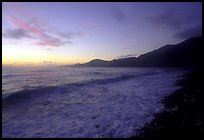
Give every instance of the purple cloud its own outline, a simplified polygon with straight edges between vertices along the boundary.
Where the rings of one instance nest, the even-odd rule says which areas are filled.
[[[201,16],[200,13],[196,13],[196,11],[192,11],[190,14],[178,10],[172,9],[168,9],[159,14],[160,15],[153,16],[149,18],[151,22],[155,26],[161,27],[162,26],[165,28],[170,29],[176,32],[173,36],[174,37],[178,38],[182,38],[184,39],[189,37],[198,36],[202,34],[202,27],[197,25],[202,25],[202,21],[200,17]]]
[[[133,53],[135,54],[122,55],[114,58],[116,59],[120,59],[132,57],[136,57],[140,55],[137,53]]]
[[[72,44],[71,38],[82,36],[84,34],[81,32],[61,32],[57,30],[54,34],[47,29],[47,25],[48,21],[46,20],[42,20],[33,16],[31,13],[25,14],[26,11],[19,7],[15,5],[11,6],[10,7],[8,3],[7,6],[8,10],[9,9],[13,8],[13,12],[19,13],[17,14],[22,16],[13,16],[16,14],[12,14],[4,13],[3,14],[5,18],[14,28],[15,29],[9,29],[7,30],[3,33],[4,37],[12,39],[31,38],[31,36],[34,37],[36,42],[31,45],[33,45],[51,47],[57,47],[62,46],[66,44]]]
[[[172,29],[179,28],[185,24],[187,18],[185,16],[184,18],[177,15],[179,14],[178,11],[176,11],[172,9],[167,9],[169,10],[166,10],[159,14],[155,16],[150,17],[151,22],[156,25],[161,26],[165,26]]]
[[[16,39],[27,38],[31,38],[33,37],[24,30],[22,29],[18,29],[10,30],[12,29],[8,29],[3,33],[3,37],[7,38]]]
[[[193,26],[195,27],[191,27],[178,32],[177,33],[173,35],[173,37],[178,38],[184,39],[192,37],[201,36],[202,36],[202,26]]]
[[[72,38],[84,36],[84,33],[82,32],[72,32],[70,31],[64,32],[57,31],[54,33],[62,38],[66,38],[64,39],[68,38],[66,39],[72,39]]]
[[[48,35],[49,34],[42,34],[44,35],[40,35],[42,36],[40,37],[38,42],[34,43],[33,45],[43,46],[52,47],[56,47],[61,46],[67,44],[72,44],[72,42],[67,40],[65,41],[62,40],[62,39]]]

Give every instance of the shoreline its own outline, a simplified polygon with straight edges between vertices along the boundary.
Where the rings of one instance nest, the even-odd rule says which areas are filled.
[[[28,91],[30,93],[24,92],[11,96],[4,101],[2,110],[2,125],[3,137],[50,137],[71,138],[82,137],[80,138],[89,137],[93,137],[97,138],[106,137],[125,137],[123,138],[130,137],[134,134],[134,128],[141,129],[145,123],[150,122],[154,119],[154,113],[162,111],[163,107],[162,103],[160,102],[163,97],[170,94],[178,88],[173,86],[174,82],[183,72],[177,71],[178,72],[173,71],[172,73],[164,72],[128,79],[128,77],[122,80],[115,78],[116,82],[112,80],[108,80],[87,84],[88,85],[70,86],[64,86],[48,88],[43,88],[38,90]]]
[[[151,123],[147,124],[140,130],[139,135],[136,135],[131,138],[163,138],[161,139],[170,138],[203,138],[204,131],[203,122],[203,112],[200,108],[204,106],[204,99],[202,93],[201,83],[202,83],[201,77],[202,73],[201,70],[192,70],[192,71],[185,74],[178,79],[175,84],[182,87],[171,94],[165,97],[164,98],[162,102],[163,102],[165,109],[160,113],[155,114],[155,118]]]

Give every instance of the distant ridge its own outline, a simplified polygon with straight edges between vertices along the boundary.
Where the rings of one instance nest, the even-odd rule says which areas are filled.
[[[132,57],[120,59],[116,59],[109,61],[107,61],[99,59],[95,59],[88,62],[89,63],[79,64],[74,65],[72,66],[81,67],[201,67],[202,59],[202,37],[194,37],[189,39],[188,39],[180,43],[172,45],[166,45],[160,48],[150,52],[143,54],[138,57]]]

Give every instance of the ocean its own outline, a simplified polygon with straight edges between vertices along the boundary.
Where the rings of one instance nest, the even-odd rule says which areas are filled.
[[[163,98],[171,93],[180,87],[175,85],[175,81],[188,70],[171,68],[114,68],[92,67],[67,67],[63,66],[53,67],[7,67],[2,67],[2,137],[60,137],[64,138],[89,137],[93,138],[108,137],[130,137],[134,135],[138,135],[139,130],[154,119],[154,114],[162,111],[164,108],[161,102]]]

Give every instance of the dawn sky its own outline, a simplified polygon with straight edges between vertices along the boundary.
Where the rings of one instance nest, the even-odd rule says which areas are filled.
[[[86,3],[80,2],[74,3],[68,2],[64,3],[29,2],[15,3],[3,2],[2,5],[2,64],[46,64],[52,62],[58,64],[66,64],[83,63],[96,58],[107,60],[111,60],[117,58],[121,58],[131,56],[137,56],[160,47],[167,44],[177,43],[187,38],[202,35],[202,2],[193,2],[189,3],[179,2],[169,3],[165,2],[161,3],[153,3],[147,2],[143,3],[139,2],[132,2],[128,3],[122,2],[90,2]]]

